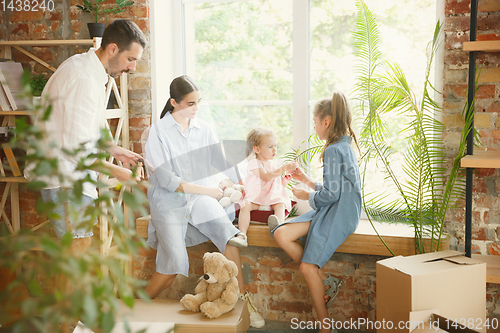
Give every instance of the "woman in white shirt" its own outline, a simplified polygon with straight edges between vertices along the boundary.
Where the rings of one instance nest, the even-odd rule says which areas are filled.
[[[159,121],[152,125],[145,148],[147,161],[156,169],[150,177],[151,186],[148,191],[151,214],[151,220],[148,230],[148,244],[157,251],[156,270],[145,290],[152,299],[172,284],[177,274],[188,276],[189,263],[186,248],[206,241],[211,240],[226,257],[236,263],[239,270],[237,278],[239,283],[240,292],[244,294],[244,285],[238,248],[226,243],[240,231],[232,225],[234,215],[230,217],[218,202],[223,194],[221,189],[211,185],[210,171],[214,168],[222,172],[229,169],[213,129],[204,121],[196,118],[201,97],[200,89],[194,81],[185,75],[173,80],[170,87],[170,97]]]

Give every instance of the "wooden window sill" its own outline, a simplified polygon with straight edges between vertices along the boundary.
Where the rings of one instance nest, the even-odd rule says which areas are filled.
[[[345,253],[390,256],[390,253],[379,239],[368,220],[361,220],[358,227],[354,233],[348,237],[344,243],[337,249],[337,252]],[[376,228],[395,255],[400,255],[407,256],[415,254],[414,245],[414,237],[413,228],[409,226],[398,224],[399,225],[374,222]],[[266,224],[252,222],[247,233],[249,246],[268,247],[279,247],[269,234],[269,230]],[[148,225],[151,216],[147,216],[136,219],[136,230],[139,236],[146,238]],[[444,248],[449,249],[449,241],[445,238]]]

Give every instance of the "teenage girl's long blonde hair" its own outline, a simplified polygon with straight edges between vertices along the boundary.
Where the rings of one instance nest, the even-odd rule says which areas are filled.
[[[318,117],[321,121],[328,117],[331,119],[331,123],[327,130],[327,138],[320,157],[321,163],[324,163],[324,152],[328,146],[338,141],[342,135],[352,136],[359,151],[359,146],[355,134],[351,127],[352,115],[347,99],[342,92],[334,92],[332,98],[319,101],[315,106],[313,113],[314,116]]]

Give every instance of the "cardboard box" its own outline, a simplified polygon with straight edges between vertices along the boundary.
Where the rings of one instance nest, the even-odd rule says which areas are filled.
[[[184,310],[182,306],[178,300],[152,300],[151,304],[141,300],[136,300],[133,310],[121,304],[121,309],[117,315],[120,320],[125,317],[132,329],[132,333],[143,329],[147,329],[146,333],[164,333],[169,331],[173,327],[175,333],[227,333],[246,332],[249,327],[250,322],[247,304],[245,301],[239,300],[233,310],[215,319],[211,319],[207,318],[199,312],[191,312]],[[112,333],[119,333],[126,332],[122,323],[117,322]],[[90,333],[93,332],[82,327],[77,327],[73,333]]]
[[[486,264],[466,257],[462,253],[450,250],[406,257],[399,256],[378,261],[376,266],[377,322],[390,322],[393,328],[389,329],[389,325],[385,325],[376,332],[394,332],[394,330],[401,332],[411,332],[405,328],[401,329],[399,323],[410,321],[410,312],[432,309],[439,309],[441,316],[455,320],[470,320],[485,323],[486,317]],[[478,332],[487,332],[484,327]]]
[[[468,327],[462,325],[449,318],[444,317],[439,315],[439,310],[433,310],[410,312],[410,322],[416,327],[411,333],[477,333],[479,332],[469,327],[476,328],[483,323],[476,322],[472,323],[468,323]]]

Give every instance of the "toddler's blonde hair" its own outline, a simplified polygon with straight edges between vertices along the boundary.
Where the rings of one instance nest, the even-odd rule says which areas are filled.
[[[322,121],[327,117],[331,117],[331,123],[327,131],[327,135],[326,142],[322,150],[320,158],[321,163],[324,163],[324,150],[330,145],[336,142],[344,135],[348,135],[353,138],[359,151],[359,146],[355,134],[351,127],[352,115],[347,99],[342,92],[334,92],[331,99],[323,99],[316,104],[313,113],[313,115],[317,117]]]
[[[254,147],[260,145],[265,137],[271,136],[275,136],[273,132],[271,130],[263,128],[256,128],[252,130],[251,130],[247,136],[247,140],[246,155],[247,157],[251,155],[254,151]]]

